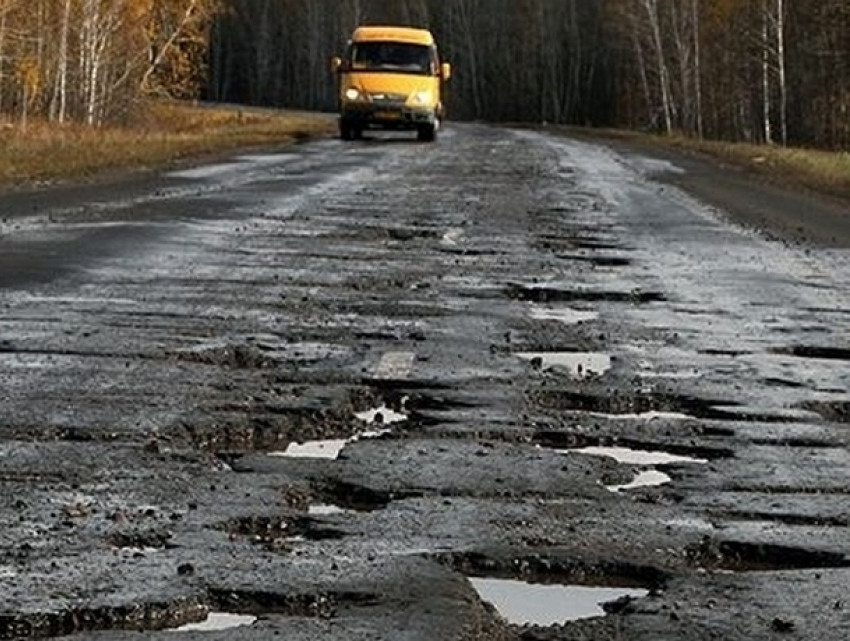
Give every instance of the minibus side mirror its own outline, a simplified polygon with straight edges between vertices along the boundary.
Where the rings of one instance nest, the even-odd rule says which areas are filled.
[[[448,62],[443,62],[440,67],[440,73],[442,80],[447,81],[451,76],[451,66]]]
[[[339,56],[335,56],[331,58],[331,69],[332,73],[339,73],[342,68],[342,60]]]

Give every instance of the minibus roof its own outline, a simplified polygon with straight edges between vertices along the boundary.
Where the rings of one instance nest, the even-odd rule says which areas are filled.
[[[356,28],[352,37],[353,42],[380,41],[400,42],[430,46],[434,44],[434,39],[430,31],[423,29],[407,27],[385,26],[363,26]]]

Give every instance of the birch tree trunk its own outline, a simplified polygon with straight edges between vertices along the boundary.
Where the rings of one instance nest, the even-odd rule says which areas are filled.
[[[761,0],[762,33],[761,44],[762,100],[762,121],[764,142],[769,145],[773,143],[771,116],[771,84],[770,79],[771,65],[770,52],[771,48],[770,25],[770,16],[768,2],[770,0]]]
[[[775,8],[776,22],[776,47],[780,110],[780,133],[782,145],[787,147],[788,139],[788,126],[787,119],[788,99],[786,65],[785,20],[785,9],[784,0],[775,0],[776,4]]]
[[[660,18],[658,13],[657,0],[642,0],[652,34],[652,38],[655,51],[661,97],[665,131],[669,136],[673,131],[673,124],[669,72],[665,58],[663,42],[661,34]]]

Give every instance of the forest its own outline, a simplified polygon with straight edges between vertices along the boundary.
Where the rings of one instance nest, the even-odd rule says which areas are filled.
[[[617,127],[710,139],[845,150],[850,148],[850,0],[415,0],[0,0],[0,115],[11,126],[36,118],[58,123],[73,121],[97,126],[125,120],[142,100],[151,96],[312,110],[335,110],[335,79],[329,68],[330,57],[341,52],[355,24],[393,23],[429,27],[437,36],[443,58],[453,64],[453,76],[447,87],[449,116],[453,119]]]

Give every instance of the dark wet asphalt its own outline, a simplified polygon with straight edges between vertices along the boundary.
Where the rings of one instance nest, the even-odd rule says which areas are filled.
[[[182,633],[186,639],[691,639],[846,638],[850,626],[841,589],[848,577],[848,398],[849,272],[846,252],[774,241],[664,181],[681,170],[666,161],[538,133],[456,125],[434,146],[388,136],[353,144],[323,141],[157,176],[4,196],[0,205],[0,638],[72,636],[76,639],[173,638],[170,629],[214,611],[257,616],[255,623],[231,631]],[[646,588],[649,596],[621,604],[604,617],[543,629],[512,628],[478,598],[465,575]],[[572,450],[610,445],[683,455],[684,462],[642,465]],[[290,442],[351,438],[336,460],[281,457]],[[667,483],[613,491],[650,472]]]

